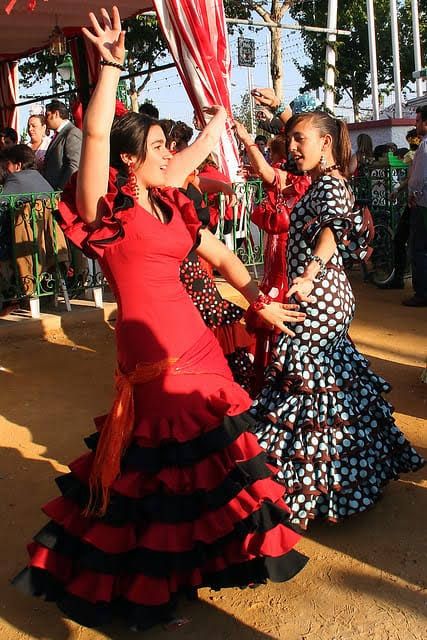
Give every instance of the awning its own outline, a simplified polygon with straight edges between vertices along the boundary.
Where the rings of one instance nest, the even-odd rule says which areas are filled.
[[[89,26],[88,15],[89,10],[97,11],[101,7],[106,6],[106,0],[90,0],[90,2],[79,2],[75,0],[39,0],[30,2],[26,0],[17,0],[9,15],[5,11],[6,7],[11,5],[10,0],[3,0],[3,8],[0,14],[0,60],[16,60],[48,46],[50,33],[57,24],[67,36],[80,34],[81,26],[85,25]],[[122,19],[144,12],[153,8],[152,0],[119,0],[117,3]],[[35,5],[34,10],[29,10],[29,4]]]

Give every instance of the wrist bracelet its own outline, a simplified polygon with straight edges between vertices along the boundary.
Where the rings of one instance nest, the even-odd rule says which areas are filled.
[[[327,272],[327,267],[325,261],[319,256],[315,254],[313,254],[309,259],[306,264],[308,265],[309,263],[314,261],[315,262],[320,266],[320,270],[317,274],[315,279],[317,279],[317,277],[323,278],[326,276]]]
[[[120,71],[125,71],[125,66],[122,64],[117,62],[109,61],[102,59],[100,61],[100,65],[103,66],[108,66],[116,68],[122,70]]]
[[[253,147],[257,147],[258,149],[258,145],[254,143],[247,145],[247,148]]]
[[[279,106],[272,110],[274,116],[277,117],[281,115],[287,108],[287,105],[283,104],[285,103],[280,103]]]
[[[262,309],[273,301],[271,297],[268,295],[261,292],[260,292],[257,297],[249,306],[249,308],[255,311],[258,311]]]

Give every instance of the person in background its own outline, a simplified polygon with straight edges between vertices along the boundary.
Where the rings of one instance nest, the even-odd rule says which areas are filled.
[[[43,166],[43,175],[55,190],[62,190],[73,174],[78,170],[80,158],[82,141],[82,131],[72,124],[69,119],[69,113],[66,105],[58,100],[52,100],[46,107],[46,124],[48,128],[54,131],[52,140],[46,151]]]
[[[251,350],[254,340],[247,332],[241,321],[244,315],[244,309],[223,298],[215,284],[212,266],[197,254],[194,249],[185,257],[180,266],[180,278],[187,292],[206,324],[212,331],[223,349],[234,378],[246,391],[251,391],[253,384],[253,368]],[[204,228],[208,228],[211,222],[211,211],[203,199],[203,193],[211,193],[225,192],[228,198],[234,196],[232,185],[226,182],[225,176],[211,175],[195,170],[187,178],[183,190],[193,202],[200,221]],[[183,123],[169,120],[160,120],[166,139],[166,144],[173,154],[175,163],[181,163],[187,154],[192,154],[202,160],[211,149],[202,133],[189,147],[188,142],[193,134],[193,130]]]
[[[404,279],[408,261],[407,254],[407,247],[410,236],[411,218],[412,208],[408,201],[398,221],[393,241],[394,249],[394,271],[393,278],[388,282],[376,286],[381,289],[404,289],[405,285]],[[400,193],[407,192],[410,173],[413,160],[415,153],[420,143],[421,139],[418,135],[415,128],[407,132],[406,139],[409,145],[409,149],[402,159],[408,166],[407,177],[403,179],[395,190],[391,194],[392,201],[398,201]]]
[[[283,135],[276,136],[270,143],[275,162],[270,165],[257,145],[253,143],[250,135],[242,123],[235,121],[234,125],[237,136],[244,145],[254,174],[263,180],[265,196],[262,202],[254,209],[251,220],[265,233],[264,262],[264,273],[260,288],[271,300],[284,303],[288,291],[287,264],[286,259],[290,214],[293,208],[309,187],[310,179],[304,175],[297,175],[287,170],[287,149],[286,140]],[[270,362],[272,352],[278,332],[259,321],[255,314],[249,312],[246,316],[248,327],[256,334],[256,347],[254,367],[255,372],[254,391],[259,391],[264,381],[265,368]]]
[[[267,159],[269,155],[267,144],[267,137],[261,134],[258,134],[255,138],[254,142],[257,146],[260,152],[262,153],[263,157]]]
[[[147,101],[144,102],[144,103],[140,105],[138,110],[140,114],[149,116],[150,117],[154,119],[159,119],[159,111],[156,106],[151,103]]]
[[[2,196],[14,194],[44,193],[53,191],[52,187],[36,168],[36,160],[35,153],[25,144],[18,144],[5,149],[1,152],[2,158],[2,162],[6,168],[7,172],[6,178],[3,187]]]
[[[427,104],[416,108],[416,130],[421,139],[419,146],[414,156],[408,181],[409,203],[411,209],[410,223],[411,227],[410,232],[412,279],[414,294],[411,298],[402,301],[402,305],[413,307],[427,307],[427,301]]]
[[[371,164],[374,158],[372,138],[367,134],[362,133],[357,136],[357,148],[355,153],[351,157],[349,169],[349,176],[359,176],[363,174],[367,166]]]
[[[5,127],[2,131],[1,135],[3,140],[3,147],[10,147],[16,145],[18,142],[18,135],[15,129],[11,127]]]
[[[30,139],[30,140],[27,144],[32,149],[35,154],[36,163],[36,167],[39,171],[43,170],[44,159],[46,152],[51,140],[47,134],[46,120],[44,114],[34,114],[29,117],[27,125],[27,129]]]

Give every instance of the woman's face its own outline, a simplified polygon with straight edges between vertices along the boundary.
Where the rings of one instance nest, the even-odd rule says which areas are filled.
[[[313,126],[310,119],[299,121],[287,135],[287,141],[288,151],[294,160],[298,170],[303,171],[310,171],[318,167],[322,154],[326,154],[325,136],[321,136],[319,129]]]
[[[152,187],[158,187],[165,186],[167,178],[166,173],[169,161],[172,157],[172,155],[166,146],[166,139],[162,128],[158,125],[153,125],[150,129],[147,135],[147,145],[146,156],[144,160],[135,170],[137,176],[141,184],[147,188]]]
[[[46,125],[42,124],[39,118],[35,117],[30,117],[28,121],[28,125],[27,127],[30,138],[33,143],[41,142],[46,132]]]

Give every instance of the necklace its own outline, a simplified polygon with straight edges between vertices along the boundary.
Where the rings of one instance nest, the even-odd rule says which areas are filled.
[[[334,164],[327,167],[323,170],[324,175],[325,174],[329,174],[333,172],[332,171],[341,169],[340,165],[336,164]]]

